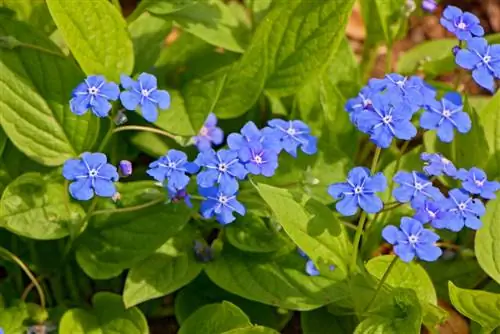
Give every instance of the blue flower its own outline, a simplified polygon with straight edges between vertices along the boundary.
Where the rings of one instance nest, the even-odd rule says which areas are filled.
[[[280,140],[282,148],[287,152],[294,157],[298,157],[296,151],[299,146],[303,152],[309,155],[315,154],[317,151],[317,138],[311,135],[309,127],[303,122],[298,120],[286,121],[279,119],[273,119],[268,122],[268,125],[275,130],[275,135],[278,140]]]
[[[441,229],[446,228],[448,219],[450,218],[450,214],[447,209],[446,201],[434,201],[427,198],[424,202],[419,204],[416,209],[416,212],[413,218],[419,221],[424,224],[430,222],[432,227],[437,229]]]
[[[245,208],[236,198],[236,194],[238,190],[238,183],[226,183],[216,187],[205,188],[201,187],[199,189],[199,193],[207,199],[201,203],[201,213],[204,218],[208,219],[214,217],[223,225],[229,224],[236,219],[233,215],[233,211],[243,216],[246,212]]]
[[[245,164],[245,168],[249,171],[248,172],[254,175],[258,175],[262,174],[264,176],[269,177],[273,176],[278,166],[278,154],[274,151],[267,149],[265,149],[263,144],[259,142],[252,142],[248,148],[250,156],[248,160]]]
[[[239,158],[242,162],[248,162],[252,157],[251,147],[260,144],[263,150],[275,152],[276,156],[282,149],[280,141],[281,137],[277,132],[277,131],[267,127],[261,130],[260,131],[253,122],[250,121],[245,124],[241,130],[241,134],[237,133],[231,133],[227,139],[228,145],[230,149],[238,152]]]
[[[412,208],[417,208],[421,206],[427,198],[431,198],[437,201],[444,200],[444,197],[438,188],[434,187],[429,179],[424,174],[414,171],[410,173],[401,171],[394,176],[393,181],[399,184],[398,188],[394,189],[393,195],[396,200],[402,203],[411,202]]]
[[[209,149],[212,147],[212,143],[216,145],[220,145],[223,141],[224,137],[224,133],[217,125],[217,119],[214,113],[210,113],[207,118],[204,124],[200,130],[197,136],[193,137],[195,145],[196,145],[199,151],[204,151]]]
[[[465,190],[471,194],[478,195],[485,199],[492,199],[496,198],[495,194],[500,188],[500,183],[496,181],[488,181],[486,173],[482,170],[478,168],[474,167],[468,171],[464,169],[460,169],[456,177],[462,181],[462,186]]]
[[[147,73],[143,73],[139,75],[137,82],[125,75],[121,75],[121,84],[127,91],[121,92],[120,97],[121,102],[124,107],[129,110],[135,110],[139,105],[143,116],[148,122],[155,122],[158,117],[158,108],[163,109],[167,109],[170,105],[170,96],[166,90],[157,90],[157,80],[155,76]]]
[[[441,238],[437,234],[424,228],[421,222],[408,217],[402,217],[400,228],[390,225],[384,228],[382,232],[382,236],[386,241],[394,246],[394,252],[403,262],[410,262],[416,255],[420,260],[431,262],[437,260],[442,254],[442,250],[435,243]]]
[[[456,128],[461,133],[467,133],[471,128],[471,120],[469,116],[466,112],[463,112],[463,105],[461,95],[455,92],[448,92],[439,102],[435,100],[429,101],[426,107],[426,111],[422,115],[420,119],[420,124],[422,128],[430,130],[437,129],[437,134],[441,141],[446,142],[451,142],[454,137],[454,133],[453,129]]]
[[[457,170],[453,163],[442,155],[438,153],[421,153],[421,160],[425,161],[425,165],[423,169],[428,175],[435,176],[440,176],[444,173],[446,175],[451,177],[455,177],[457,173]]]
[[[359,207],[369,213],[375,213],[380,211],[383,207],[383,203],[374,193],[384,191],[387,186],[386,178],[382,173],[378,173],[370,177],[370,172],[367,168],[361,167],[355,167],[349,172],[347,182],[341,183],[335,183],[329,186],[328,193],[335,199],[341,199],[336,205],[336,209],[344,216],[350,216],[355,214]]]
[[[108,101],[113,101],[117,100],[120,93],[118,85],[112,82],[106,82],[104,76],[98,75],[91,75],[86,78],[83,83],[79,84],[72,92],[72,98],[70,101],[70,108],[73,113],[77,115],[82,115],[86,113],[88,109],[91,109],[94,114],[99,117],[107,117],[112,106]]]
[[[168,195],[170,202],[175,203],[179,202],[179,201],[183,200],[186,205],[191,208],[193,207],[192,203],[190,199],[190,196],[186,190],[187,189],[182,189],[174,191],[175,190],[171,189],[167,186],[166,188],[168,193]]]
[[[440,20],[441,25],[445,27],[448,31],[456,35],[459,40],[469,41],[474,35],[479,37],[484,35],[484,30],[480,24],[479,20],[474,14],[467,12],[464,13],[460,8],[453,6],[447,6],[444,11],[442,16]]]
[[[205,168],[197,176],[197,182],[200,187],[207,188],[211,187],[218,183],[222,186],[229,186],[238,189],[238,183],[236,179],[243,180],[248,173],[243,164],[240,163],[237,152],[223,149],[216,152],[212,149],[199,153],[195,163]]]
[[[482,224],[479,218],[485,214],[485,208],[483,204],[480,200],[471,198],[464,190],[458,189],[452,189],[449,193],[449,197],[446,202],[448,210],[451,214],[450,218],[448,219],[446,228],[452,231],[457,232],[461,230],[465,226],[475,230],[479,229],[482,225]]]
[[[354,98],[349,99],[345,105],[345,109],[349,114],[351,122],[356,126],[358,126],[358,118],[360,114],[364,112],[369,111],[372,106],[372,97],[380,93],[380,91],[372,89],[370,86],[366,86],[361,89],[358,95]]]
[[[459,66],[472,71],[472,76],[478,85],[489,90],[489,91],[494,92],[495,88],[494,78],[500,79],[500,44],[488,45],[487,41],[483,38],[473,38],[467,42],[467,49],[460,49],[456,55],[455,61]]]
[[[433,13],[436,9],[438,5],[435,0],[423,0],[421,5],[423,10],[429,13]]]
[[[72,197],[78,200],[89,200],[95,195],[103,197],[112,197],[116,192],[115,183],[119,178],[116,167],[107,163],[107,157],[102,153],[92,153],[86,152],[81,155],[81,159],[70,159],[65,162],[62,171],[63,176],[70,181],[74,181],[69,186],[69,191]]]
[[[131,162],[127,160],[123,160],[119,162],[119,169],[121,176],[126,177],[130,176],[131,175],[133,171],[133,167]]]
[[[411,114],[403,102],[396,106],[382,96],[374,96],[372,102],[372,107],[371,109],[359,114],[357,119],[359,129],[364,132],[370,134],[370,139],[378,146],[384,148],[390,147],[393,137],[406,140],[409,140],[416,135],[417,131],[411,122]]]
[[[147,173],[156,180],[162,183],[167,179],[168,180],[167,187],[173,193],[186,187],[190,179],[186,174],[187,173],[195,174],[199,169],[199,165],[187,161],[187,157],[184,152],[173,149],[171,149],[166,154],[150,164]]]

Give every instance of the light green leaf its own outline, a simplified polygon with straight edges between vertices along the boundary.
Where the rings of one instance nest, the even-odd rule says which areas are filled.
[[[475,253],[478,261],[482,269],[497,282],[500,283],[500,226],[498,218],[500,217],[500,197],[490,201],[486,206],[486,215],[480,220],[483,222],[483,226],[477,231],[475,239]]]
[[[371,46],[375,45],[379,42],[385,40],[386,44],[391,45],[400,36],[404,29],[407,18],[404,14],[405,8],[405,0],[377,0],[369,1],[365,0],[361,2],[361,8],[367,34],[366,42]]]
[[[494,179],[500,176],[500,111],[499,113],[500,105],[500,91],[495,94],[484,108],[480,110],[479,117],[480,124],[483,128],[488,146],[489,152],[487,167],[487,173],[490,178]],[[481,152],[485,152],[482,148]],[[484,153],[483,154],[483,160],[484,158]]]
[[[451,282],[449,282],[449,294],[453,305],[459,312],[483,326],[484,332],[488,333],[500,326],[500,294],[496,294],[484,291],[463,289],[457,287]]]
[[[316,310],[305,312],[301,312],[301,326],[304,334],[320,334],[353,333],[357,323],[356,317],[351,316],[338,316],[328,312],[327,308],[320,308]]]
[[[132,267],[127,276],[123,296],[124,302],[127,308],[151,299],[163,296],[175,291],[192,281],[201,272],[202,266],[195,258],[193,250],[193,240],[197,232],[192,228],[185,227],[184,230],[172,237],[153,254],[133,267]]]
[[[41,51],[27,48],[18,48],[14,50],[3,50],[0,54],[0,72],[2,73],[0,83],[0,107],[2,111],[0,115],[0,123],[12,143],[30,158],[44,165],[53,166],[61,165],[65,160],[90,149],[95,142],[99,129],[99,120],[89,112],[83,116],[78,116],[71,113],[69,109],[69,102],[71,91],[82,79],[83,75],[71,60]],[[9,20],[5,15],[0,15],[0,35],[12,36],[24,43],[31,44],[56,53],[60,52],[56,46],[47,38],[24,23]]]
[[[233,304],[229,302],[223,302],[219,304],[211,304],[202,307],[192,314],[182,325],[178,333],[183,334],[201,333],[208,334],[219,334],[237,328],[247,327],[251,325],[250,320],[243,311]]]
[[[59,324],[59,334],[106,334],[110,333],[133,334],[149,334],[149,331],[146,319],[140,310],[136,308],[125,309],[122,301],[121,296],[107,292],[100,292],[93,296],[93,309],[89,311],[81,309],[71,309],[65,312]]]
[[[154,186],[152,182],[143,181],[118,184],[118,191],[121,195],[121,205],[117,206],[110,200],[103,202],[102,209],[109,209],[128,208],[149,203],[158,203],[154,205],[147,205],[144,209],[120,213],[100,214],[90,221],[89,225],[77,243],[76,254],[77,261],[85,272],[94,279],[106,279],[119,275],[124,269],[132,267],[152,254],[170,238],[180,231],[187,223],[190,218],[190,210],[182,203],[163,204],[162,199],[166,199],[164,189]]]
[[[37,29],[42,30],[44,34],[48,35],[55,30],[55,25],[51,17],[46,4],[45,1],[35,0],[0,0],[0,7],[4,7],[13,10],[16,14],[15,18],[20,21],[24,21]]]
[[[279,223],[297,246],[301,248],[314,262],[319,269],[324,275],[340,280],[346,277],[348,269],[348,263],[352,249],[345,230],[330,209],[317,201],[309,198],[305,196],[297,201],[294,198],[293,194],[287,190],[270,186],[264,184],[260,184],[256,187],[260,194],[270,207]],[[334,265],[336,269],[332,272],[328,269],[330,265]]]
[[[311,310],[330,303],[338,297],[340,289],[338,282],[321,276],[311,277],[305,273],[305,267],[306,261],[298,253],[293,251],[285,255],[261,254],[242,252],[225,243],[222,253],[216,260],[207,264],[205,270],[210,279],[220,287],[239,296],[266,304],[294,310]]]
[[[244,3],[246,6],[251,12],[252,25],[256,27],[265,16],[272,6],[273,0],[244,0]]]
[[[24,323],[29,317],[28,311],[25,304],[20,303],[7,308],[0,308],[0,321],[1,327],[5,333],[14,334],[26,334],[27,327]]]
[[[280,334],[276,330],[269,328],[261,326],[249,326],[251,327],[239,328],[233,329],[225,332],[222,334]]]
[[[2,154],[5,148],[6,144],[8,140],[7,136],[1,127],[0,128],[0,156],[2,156]]]
[[[169,90],[169,95],[170,93],[172,103],[169,109],[160,113],[158,119],[154,124],[159,127],[173,134],[184,136],[194,136],[198,131],[208,115],[205,110],[203,111],[203,115],[198,115],[194,113],[189,113],[186,108],[183,96],[177,91]],[[191,117],[193,117],[193,122],[191,121]],[[194,127],[194,126],[196,126],[196,131]]]
[[[128,29],[132,39],[134,50],[134,56],[135,62],[134,73],[149,72],[157,60],[161,50],[164,45],[165,39],[171,29],[171,23],[160,18],[153,16],[148,13],[143,13],[138,19],[129,24]]]
[[[433,40],[420,43],[401,55],[398,60],[396,72],[409,75],[414,74],[420,67],[426,75],[436,76],[442,73],[452,72],[455,67],[454,62],[450,62],[449,59],[453,47],[457,45],[456,39],[443,39],[439,40]]]
[[[58,28],[61,32],[69,48],[79,64],[87,75],[96,74],[103,74],[110,80],[118,81],[121,74],[131,74],[134,66],[134,54],[133,45],[128,32],[125,20],[113,5],[106,0],[86,1],[79,3],[77,7],[73,2],[61,0],[46,0],[51,14]]]
[[[160,15],[169,14],[180,10],[193,5],[199,1],[197,0],[168,0],[164,1],[150,0],[142,0],[138,5],[134,11],[127,19],[130,22],[137,19],[144,11],[148,11],[155,14]]]
[[[37,173],[28,173],[22,175],[7,186],[2,196],[0,204],[0,226],[7,229],[16,234],[33,239],[46,240],[57,239],[62,238],[68,235],[70,226],[79,222],[86,215],[81,206],[75,203],[70,203],[66,188],[61,181],[51,180]]]

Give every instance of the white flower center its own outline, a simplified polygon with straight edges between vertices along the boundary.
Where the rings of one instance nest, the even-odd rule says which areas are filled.
[[[150,93],[150,91],[146,89],[142,89],[141,92],[141,93],[144,97],[148,97]]]
[[[261,156],[260,155],[256,155],[254,158],[255,163],[260,164],[264,161],[263,160]]]
[[[354,189],[355,194],[359,194],[363,192],[363,187],[359,186],[356,186]]]
[[[228,168],[228,166],[224,163],[220,163],[218,166],[218,170],[221,172],[226,172]]]
[[[418,242],[418,237],[415,235],[410,235],[408,238],[409,243],[413,245],[414,244]]]
[[[208,128],[207,128],[204,126],[200,129],[199,134],[202,136],[207,136],[208,134]]]
[[[441,160],[444,165],[447,165],[451,163],[451,161],[443,157]]]
[[[421,191],[424,187],[423,184],[422,184],[418,182],[415,183],[415,188],[417,191]]]
[[[291,127],[287,129],[287,133],[292,136],[296,134],[296,130],[293,128]]]
[[[485,57],[484,55],[483,62],[486,64],[488,64],[491,60],[492,59],[490,55],[486,55]]]
[[[396,85],[400,87],[401,88],[404,86],[405,82],[406,81],[400,80],[396,82]]]
[[[94,87],[89,87],[88,89],[88,93],[91,95],[96,95],[99,91],[99,89],[98,88],[93,86]]]
[[[372,101],[369,99],[367,99],[363,101],[364,106],[365,108],[371,105],[372,105]]]
[[[96,169],[93,169],[89,170],[89,176],[92,177],[96,177],[98,175],[98,171]]]
[[[479,187],[482,187],[484,185],[484,181],[486,180],[475,180],[475,184]]]
[[[169,162],[167,166],[170,168],[176,168],[176,163],[174,162]]]
[[[451,111],[446,109],[444,109],[442,113],[443,116],[447,118],[449,118],[451,115]]]
[[[464,203],[460,203],[458,206],[459,210],[462,211],[466,209],[467,205]]]
[[[223,195],[219,195],[218,201],[222,204],[226,204],[228,201],[228,197],[227,197]]]
[[[384,116],[382,120],[384,124],[388,124],[392,122],[392,115],[387,115],[385,116]]]
[[[467,27],[465,23],[464,22],[460,22],[457,26],[459,29],[463,30]]]

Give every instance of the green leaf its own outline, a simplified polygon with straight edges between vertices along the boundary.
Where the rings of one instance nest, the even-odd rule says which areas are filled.
[[[413,74],[419,69],[422,69],[426,75],[435,76],[444,73],[452,72],[454,70],[455,66],[454,62],[450,62],[449,59],[453,47],[457,45],[457,41],[454,39],[443,39],[439,40],[433,40],[420,43],[401,55],[398,60],[397,67],[397,72],[408,75]]]
[[[0,107],[2,111],[0,115],[0,123],[9,138],[15,146],[29,157],[39,163],[50,166],[60,165],[66,160],[90,149],[95,142],[99,129],[99,119],[89,113],[83,116],[78,116],[71,113],[69,109],[69,100],[72,90],[82,79],[83,75],[71,60],[67,59],[63,56],[58,56],[30,48],[18,48],[14,50],[3,50],[0,54],[0,70],[2,74],[0,82]],[[40,47],[51,52],[60,53],[57,47],[47,38],[24,23],[9,20],[5,15],[0,15],[0,35],[13,36],[22,42]]]
[[[225,236],[232,245],[241,250],[251,252],[264,253],[277,251],[286,244],[286,238],[272,227],[266,224],[261,218],[254,214],[248,213],[240,219],[238,219],[235,223],[228,225],[225,229]]]
[[[70,203],[68,196],[66,187],[60,182],[48,179],[37,173],[28,173],[22,175],[7,186],[2,196],[0,204],[0,226],[7,229],[12,232],[25,237],[42,240],[47,240],[63,238],[69,234],[69,226],[77,223],[86,215],[80,205],[74,203]]]
[[[205,270],[210,279],[220,287],[239,296],[266,304],[294,310],[310,310],[331,303],[339,293],[338,281],[334,281],[323,277],[310,277],[305,272],[305,260],[296,251],[283,255],[271,255],[242,252],[225,243],[222,253],[216,260],[207,264]]]
[[[223,333],[232,329],[246,327],[251,325],[249,318],[235,305],[229,302],[223,302],[219,304],[211,304],[202,307],[192,314],[182,325],[178,333],[181,334],[201,333],[208,334],[218,334]]]
[[[159,127],[173,134],[184,136],[194,136],[201,127],[208,115],[204,109],[202,116],[194,113],[189,113],[187,112],[183,96],[178,91],[170,90],[168,91],[171,96],[172,103],[169,109],[160,113],[158,119],[154,124]],[[192,116],[193,120],[190,120]]]
[[[19,303],[8,308],[0,308],[0,321],[1,327],[5,333],[14,334],[26,334],[27,327],[24,323],[29,317],[28,311],[26,305],[21,303]]]
[[[233,329],[225,332],[222,334],[280,334],[276,330],[269,328],[261,326],[249,326],[251,327],[239,328]]]
[[[93,296],[93,309],[89,311],[81,309],[71,309],[65,312],[59,324],[59,333],[64,334],[103,334],[112,333],[135,334],[149,334],[149,331],[146,319],[138,308],[125,309],[122,301],[121,296],[107,292],[100,292]]]
[[[7,136],[1,127],[0,128],[0,155],[1,157],[4,150],[8,140]]]
[[[130,141],[135,146],[144,153],[156,158],[162,156],[169,150],[169,146],[165,140],[165,137],[149,132],[141,131],[131,136]]]
[[[292,193],[287,190],[270,186],[263,184],[258,184],[257,189],[262,197],[270,207],[276,217],[278,222],[293,241],[299,247],[311,258],[322,273],[327,276],[335,278],[340,280],[346,277],[348,269],[348,264],[352,248],[347,236],[345,230],[330,209],[317,201],[304,196],[297,202]],[[336,269],[332,272],[328,269],[333,264]]]
[[[196,260],[193,249],[193,240],[196,234],[194,229],[186,227],[182,231],[171,238],[153,254],[133,267],[132,267],[127,276],[123,296],[124,302],[127,308],[151,299],[163,296],[175,291],[191,282],[201,271],[202,267],[201,263]]]
[[[61,32],[69,48],[77,61],[87,75],[96,74],[103,74],[110,80],[118,81],[121,74],[131,74],[134,66],[134,54],[133,45],[128,32],[125,20],[117,10],[110,2],[104,0],[80,2],[78,6],[74,6],[74,3],[62,0],[46,0],[51,14],[58,28]]]
[[[487,173],[490,178],[494,179],[500,176],[500,116],[498,111],[500,104],[500,92],[497,92],[483,109],[480,110],[479,117],[480,123],[484,130],[489,153],[487,167]],[[479,151],[484,152],[483,149]],[[483,160],[484,158],[484,154],[483,152]]]
[[[367,34],[366,42],[369,46],[373,46],[381,41],[385,41],[387,45],[392,45],[395,40],[400,36],[403,31],[407,18],[404,14],[405,6],[405,2],[402,0],[374,0],[372,1],[361,1],[361,10]]]
[[[122,199],[119,207],[108,200],[103,203],[102,209],[112,210],[120,208],[128,208],[149,203],[159,203],[140,210],[119,213],[100,214],[90,221],[89,225],[80,238],[76,248],[76,258],[83,270],[91,277],[95,279],[107,279],[118,275],[125,269],[133,266],[151,255],[170,238],[179,232],[187,223],[190,218],[190,211],[183,203],[173,204],[164,204],[161,200],[166,198],[163,189],[153,185],[153,183],[144,181],[118,184],[118,190]]]
[[[134,73],[149,72],[157,60],[161,50],[164,45],[165,39],[171,29],[171,23],[146,13],[143,14],[130,24],[129,23],[128,30],[132,39],[134,50],[134,56],[135,62]]]
[[[459,312],[483,326],[484,332],[488,333],[500,326],[500,294],[496,294],[484,291],[463,289],[457,287],[451,282],[449,282],[449,294],[453,305]]]
[[[320,308],[315,310],[306,312],[301,312],[301,316],[300,320],[303,334],[320,334],[353,333],[357,323],[356,317],[350,316],[338,316],[328,312],[327,308]]]
[[[131,15],[127,18],[129,22],[136,19],[141,14],[146,11],[159,15],[169,14],[180,10],[193,5],[199,1],[197,0],[169,0],[165,1],[149,0],[144,0],[139,3],[137,7]]]
[[[33,0],[0,0],[0,7],[10,9],[14,11],[16,15],[15,18],[20,21],[24,21],[34,27],[38,30],[42,30],[44,34],[48,35],[55,30],[55,25],[51,17],[46,4],[45,1]]]
[[[490,201],[486,206],[486,215],[480,220],[483,222],[483,226],[477,231],[475,239],[475,253],[478,261],[482,269],[497,282],[500,283],[500,225],[498,222],[498,217],[500,217],[500,197]]]
[[[3,169],[6,173],[6,177],[11,181],[24,173],[31,172],[38,172],[42,174],[48,174],[51,170],[49,167],[43,166],[37,163],[29,158],[19,150],[15,147],[11,141],[7,141],[3,153],[0,157],[0,169]]]

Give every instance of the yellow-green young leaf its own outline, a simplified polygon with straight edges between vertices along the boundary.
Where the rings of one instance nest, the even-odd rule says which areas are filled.
[[[477,290],[472,290],[457,288],[450,280],[449,285],[449,293],[452,304],[458,311],[472,320],[480,324],[483,328],[484,332],[488,333],[500,326],[500,294]]]
[[[61,182],[44,178],[39,173],[27,173],[19,177],[7,186],[2,196],[0,204],[0,226],[7,229],[16,234],[33,239],[44,240],[58,239],[67,236],[72,225],[76,224],[84,217],[85,213],[80,205],[70,202],[68,196],[67,189]]]
[[[207,334],[220,334],[233,329],[247,327],[251,325],[250,320],[244,312],[232,303],[225,301],[219,304],[210,304],[202,307],[188,317],[181,327],[178,333],[181,334],[189,334],[200,333]]]
[[[36,50],[32,48],[20,47],[10,50],[2,49],[0,53],[0,123],[12,143],[27,156],[35,161],[48,166],[59,166],[67,159],[75,156],[91,148],[95,142],[99,129],[99,120],[90,113],[83,116],[76,116],[69,111],[69,101],[72,89],[84,78],[83,73],[76,67],[72,61],[63,56],[59,49],[46,37],[26,24],[10,20],[6,15],[0,15],[0,36],[12,36],[23,43],[34,45],[47,51]]]
[[[496,179],[500,174],[500,91],[498,91],[484,108],[479,112],[480,122],[484,130],[489,151],[487,167],[487,174],[492,179]]]
[[[490,201],[486,206],[486,215],[480,220],[483,222],[483,226],[477,231],[475,239],[475,251],[477,259],[482,269],[491,277],[500,284],[500,226],[499,222],[500,212],[500,196],[495,199]]]
[[[202,269],[201,263],[195,259],[193,248],[193,241],[196,236],[196,231],[187,225],[182,231],[171,238],[150,256],[133,267],[132,267],[127,276],[123,297],[126,307],[130,307],[151,299],[163,296],[175,291],[192,281],[199,274]]]
[[[121,296],[107,292],[100,292],[93,296],[93,309],[87,310],[77,308],[66,311],[61,320],[59,326],[59,334],[105,334],[109,333],[132,334],[149,334],[148,324],[145,317],[137,307],[125,309]]]
[[[121,74],[131,74],[134,66],[134,49],[127,28],[125,20],[113,5],[109,1],[103,0],[82,1],[77,3],[66,0],[46,0],[51,14],[66,43],[77,61],[87,75],[96,74],[101,74],[106,76],[108,80],[118,81]]]
[[[0,0],[0,7],[4,7],[14,11],[18,20],[23,21],[40,30],[47,35],[50,35],[55,29],[55,25],[51,17],[46,4],[45,1],[35,0]]]

